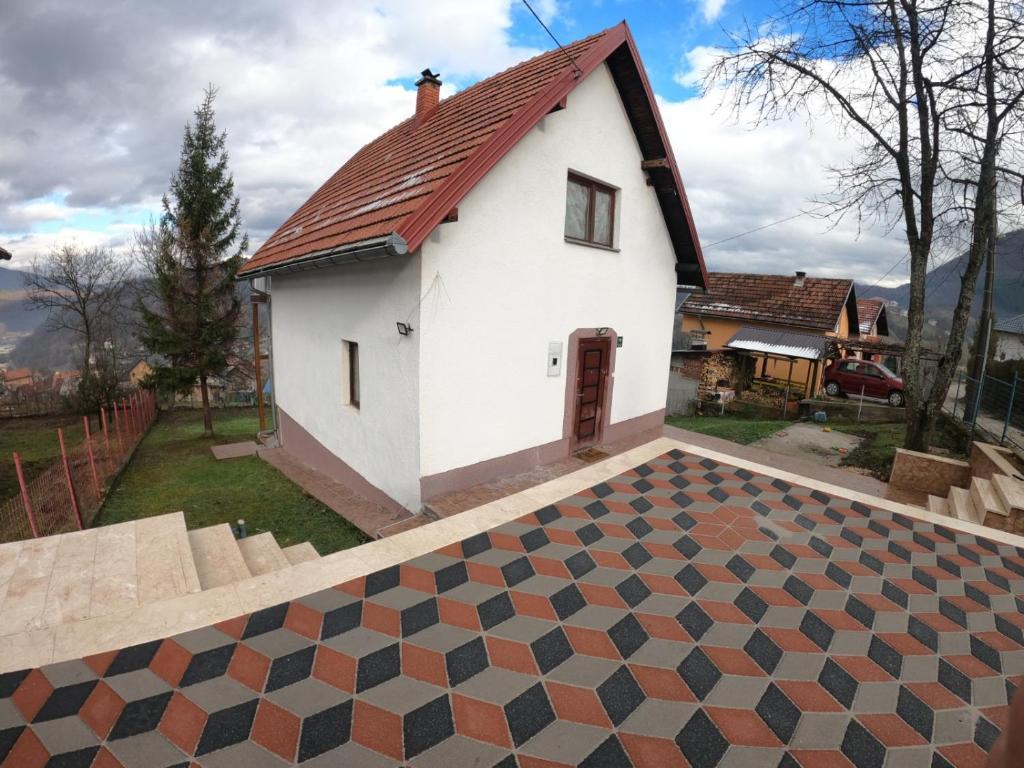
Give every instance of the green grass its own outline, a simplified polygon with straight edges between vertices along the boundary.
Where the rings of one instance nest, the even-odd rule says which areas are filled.
[[[26,480],[30,480],[61,457],[56,428],[63,426],[65,430],[65,438],[69,445],[75,445],[82,440],[82,422],[80,416],[29,417],[0,420],[0,502],[20,492],[11,452],[18,451]]]
[[[887,482],[891,471],[896,449],[902,447],[905,439],[905,425],[901,423],[863,423],[839,421],[830,423],[834,430],[863,437],[864,441],[841,461],[841,465],[866,469],[874,476]],[[955,456],[963,457],[966,453],[967,443],[962,429],[943,413],[937,421],[932,440],[932,448],[936,448]]]
[[[751,419],[744,416],[726,414],[721,416],[694,416],[690,417],[674,416],[667,417],[666,422],[671,426],[717,437],[741,444],[748,444],[769,436],[791,424],[789,421],[780,420]]]
[[[364,543],[365,536],[327,507],[304,492],[267,463],[255,456],[217,461],[210,450],[212,445],[253,439],[257,430],[255,409],[217,410],[214,415],[215,437],[203,438],[201,410],[177,410],[162,414],[111,491],[96,521],[97,526],[183,510],[189,530],[221,523],[233,523],[244,517],[249,535],[270,531],[282,547],[309,540],[321,555]]]

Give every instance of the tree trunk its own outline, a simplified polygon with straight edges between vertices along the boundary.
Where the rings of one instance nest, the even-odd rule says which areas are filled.
[[[207,381],[206,375],[200,375],[200,382],[201,396],[204,424],[204,436],[208,437],[213,435],[212,409],[210,405]]]
[[[905,348],[903,377],[905,385],[906,409],[906,434],[904,447],[913,450],[922,451],[926,449],[930,435],[931,416],[928,410],[928,399],[922,374],[921,353],[928,252],[929,248],[918,242],[911,244],[910,299],[908,310],[908,327]]]

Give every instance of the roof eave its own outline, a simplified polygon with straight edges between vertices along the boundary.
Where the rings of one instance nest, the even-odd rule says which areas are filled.
[[[281,262],[275,262],[251,268],[245,265],[239,272],[239,277],[248,279],[271,274],[319,269],[338,265],[408,254],[409,249],[405,240],[395,232],[387,235],[319,251],[310,252]]]

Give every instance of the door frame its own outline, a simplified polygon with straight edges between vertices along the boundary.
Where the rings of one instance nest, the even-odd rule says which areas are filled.
[[[618,334],[610,326],[603,335],[598,335],[596,328],[580,328],[570,333],[567,354],[564,359],[566,372],[565,403],[563,422],[563,439],[568,441],[569,453],[598,444],[603,440],[605,430],[610,424],[611,408]],[[580,344],[584,341],[606,342],[608,346],[607,367],[604,376],[604,386],[600,404],[600,414],[594,436],[582,441],[576,439],[576,428],[577,412],[576,381],[579,368],[579,358]]]

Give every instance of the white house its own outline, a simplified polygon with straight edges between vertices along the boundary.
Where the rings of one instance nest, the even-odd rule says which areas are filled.
[[[995,334],[995,358],[999,360],[1019,360],[1024,359],[1024,315],[1018,315],[1007,319],[997,322],[994,328]]]
[[[663,419],[677,284],[703,287],[706,279],[700,248],[675,161],[631,34],[626,23],[531,59],[439,102],[440,80],[427,69],[418,84],[415,114],[360,150],[273,234],[241,271],[271,296],[273,382],[281,444],[300,459],[345,481],[385,505],[416,510],[428,499],[659,426]]]

